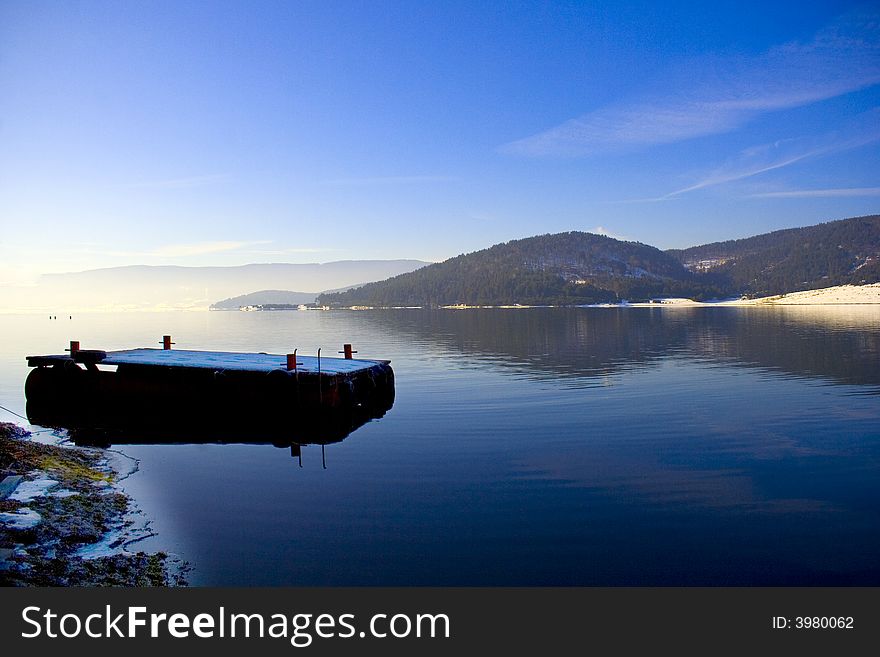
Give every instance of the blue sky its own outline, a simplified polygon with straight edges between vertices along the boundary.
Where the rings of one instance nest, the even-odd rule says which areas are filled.
[[[396,258],[439,260],[510,239],[548,232],[591,229],[669,249],[879,211],[880,196],[880,13],[874,4],[835,2],[552,3],[426,2],[4,2],[0,3],[0,282],[17,281],[41,271],[67,271],[124,264],[230,264]]]

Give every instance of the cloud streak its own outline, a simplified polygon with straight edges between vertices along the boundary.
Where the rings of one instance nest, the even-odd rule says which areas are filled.
[[[415,175],[411,176],[360,177],[332,179],[321,181],[320,184],[329,185],[363,185],[367,186],[374,185],[398,185],[451,182],[457,180],[455,177],[442,175]]]
[[[665,80],[662,92],[637,98],[629,102],[604,107],[534,135],[503,145],[500,152],[514,155],[538,157],[573,157],[624,150],[674,142],[731,131],[760,114],[809,104],[875,85],[880,83],[880,14],[872,12],[847,15],[821,31],[809,43],[790,43],[775,47],[759,56],[721,59],[705,62],[681,74],[679,80]]]
[[[270,241],[214,241],[195,243],[183,243],[167,244],[154,249],[142,251],[129,251],[109,252],[108,255],[127,257],[160,258],[184,258],[233,251],[256,245],[271,243]]]
[[[691,192],[747,178],[774,170],[783,168],[801,161],[824,154],[830,151],[821,149],[808,150],[797,153],[789,154],[780,153],[777,149],[773,147],[766,156],[753,156],[743,155],[730,163],[714,171],[710,175],[691,185],[668,194],[663,198],[667,199]]]
[[[862,187],[858,188],[843,188],[791,190],[783,191],[752,194],[747,197],[751,198],[809,198],[832,197],[867,197],[880,196],[880,187]]]
[[[860,115],[837,130],[817,136],[782,140],[750,147],[741,151],[723,164],[707,172],[695,176],[692,183],[661,196],[610,201],[614,203],[651,203],[675,200],[689,193],[746,179],[812,159],[850,150],[880,141],[880,107]],[[810,190],[788,192],[784,191],[748,195],[749,198],[771,198],[775,195],[781,197],[785,195],[841,196],[872,195],[855,193],[854,188],[835,190],[816,190],[811,195]],[[867,190],[875,188],[861,188]]]
[[[880,140],[880,110],[876,109],[859,116],[838,130],[815,137],[782,140],[745,149],[726,163],[687,186],[669,193],[664,198],[668,199],[695,191],[756,176],[767,172],[784,168],[803,161],[858,148]]]
[[[160,180],[146,181],[126,184],[124,187],[140,189],[186,189],[216,184],[226,181],[231,177],[230,174],[213,174],[209,175],[195,176]]]
[[[148,254],[157,257],[186,257],[238,250],[245,247],[267,242],[258,242],[250,241],[246,242],[234,241],[214,241],[212,242],[207,242],[184,244],[171,244],[160,247]]]
[[[264,256],[281,256],[297,254],[311,254],[332,252],[339,250],[334,248],[318,247],[307,247],[297,248],[293,247],[291,248],[269,249],[251,250],[247,252],[250,254]]]

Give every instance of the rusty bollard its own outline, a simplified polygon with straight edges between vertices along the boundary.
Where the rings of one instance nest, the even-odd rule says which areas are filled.
[[[293,353],[288,353],[286,356],[286,366],[287,370],[296,370],[297,366],[303,364],[297,362],[297,349],[295,349]]]

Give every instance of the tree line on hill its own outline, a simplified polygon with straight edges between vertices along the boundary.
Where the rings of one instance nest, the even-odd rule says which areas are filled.
[[[507,305],[579,305],[672,296],[703,300],[743,295],[762,296],[849,283],[867,283],[880,281],[880,215],[831,222],[808,227],[782,230],[741,240],[714,243],[686,249],[663,251],[648,245],[580,232],[542,235],[508,242],[340,293],[319,295],[318,303],[339,306],[363,305],[378,306]]]

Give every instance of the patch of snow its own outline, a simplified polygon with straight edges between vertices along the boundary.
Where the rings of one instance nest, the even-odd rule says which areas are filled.
[[[44,445],[56,446],[60,446],[69,441],[69,437],[67,431],[63,429],[54,429],[38,426],[40,425],[30,425],[29,429],[33,434],[27,439],[31,442]]]
[[[706,305],[686,298],[678,298],[671,297],[667,298],[655,298],[648,302],[640,302],[627,304],[634,307],[651,307],[666,306],[689,307],[693,306]]]
[[[591,304],[585,307],[696,307],[729,306],[757,306],[802,305],[820,306],[829,305],[880,305],[880,282],[863,285],[846,285],[802,291],[762,298],[748,299],[744,298],[699,302],[683,298],[660,298],[641,303],[628,303],[624,301],[617,304]]]
[[[36,526],[42,519],[41,515],[34,510],[24,507],[12,512],[6,512],[0,513],[0,523],[1,523],[13,529],[27,529]]]
[[[866,285],[844,285],[803,291],[755,299],[726,302],[718,305],[847,305],[880,304],[880,282]]]
[[[131,350],[108,352],[103,364],[122,365],[130,364],[160,366],[173,366],[222,370],[262,371],[286,370],[286,355],[185,350],[135,349]],[[354,372],[374,366],[376,361],[361,359],[344,359],[325,356],[320,361],[322,370],[325,374],[346,373]],[[299,354],[298,359],[303,362],[298,371],[308,373],[318,372],[318,358]]]
[[[62,489],[60,490],[49,493],[49,497],[56,498],[65,498],[80,494],[75,491],[70,490],[66,489]]]
[[[39,478],[39,479],[23,481],[18,485],[14,491],[9,497],[9,499],[21,502],[28,502],[38,497],[46,496],[48,490],[59,483],[58,481],[46,478]]]
[[[100,541],[83,546],[76,551],[75,555],[84,559],[94,559],[119,554],[123,549],[126,540],[121,529],[115,529],[106,533]]]

